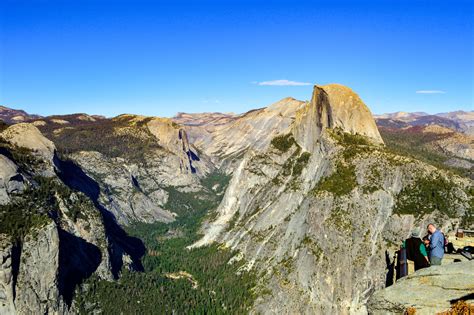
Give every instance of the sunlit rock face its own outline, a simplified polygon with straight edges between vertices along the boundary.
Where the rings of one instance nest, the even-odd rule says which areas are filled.
[[[312,150],[311,146],[316,142],[324,128],[339,128],[350,133],[356,133],[370,137],[375,143],[383,143],[374,120],[369,110],[356,93],[349,88],[338,84],[332,84],[323,86],[315,86],[311,102],[298,101],[291,97],[285,98],[265,108],[254,110],[240,115],[211,113],[203,114],[187,114],[181,113],[172,119],[176,122],[183,124],[193,140],[194,145],[212,159],[215,164],[231,171],[237,166],[236,161],[241,159],[248,149],[259,151],[266,149],[271,141],[276,135],[288,133],[292,129],[299,142],[305,149]]]
[[[218,117],[214,114],[188,116],[181,114],[174,118],[174,121],[179,122],[184,124],[184,128],[188,131],[190,138],[194,140],[193,145],[206,155],[210,157],[214,164],[224,171],[231,172],[235,169],[237,161],[241,159],[247,150],[262,150],[266,148],[274,137],[279,134],[288,132],[296,116],[296,112],[304,106],[305,102],[296,100],[292,98],[285,98],[265,108],[253,110],[240,115],[219,115]]]
[[[217,217],[203,226],[204,237],[192,246],[197,247],[217,242],[239,251],[241,255],[234,259],[245,258],[249,263],[245,266],[260,273],[259,287],[261,294],[254,306],[254,312],[259,313],[355,314],[366,313],[366,302],[373,293],[385,285],[385,251],[408,234],[413,225],[423,225],[434,218],[445,228],[453,228],[459,221],[440,213],[421,215],[414,214],[398,215],[397,205],[401,194],[420,178],[442,178],[447,181],[451,175],[418,161],[396,155],[385,150],[382,140],[370,112],[354,92],[344,86],[331,85],[321,87],[315,86],[312,101],[299,104],[292,110],[286,128],[275,127],[278,137],[248,148],[243,155],[233,159],[233,175],[223,200],[217,210]],[[466,193],[471,183],[463,178],[452,178],[456,196],[456,216],[462,217],[468,212],[470,196]]]
[[[18,123],[20,124],[15,124],[9,127],[1,133],[1,137],[6,141],[17,147],[31,151],[31,154],[37,158],[42,163],[41,168],[42,175],[50,177],[54,175],[53,157],[56,149],[54,143],[42,135],[38,128],[32,124],[28,123]]]
[[[233,178],[239,184],[245,185],[252,180],[242,180],[237,178],[247,163],[252,162],[263,171],[267,168],[275,168],[283,165],[285,161],[291,158],[298,158],[304,151],[312,157],[309,161],[316,159],[316,166],[304,181],[311,186],[323,175],[327,173],[323,168],[318,174],[314,172],[321,168],[319,164],[323,162],[324,157],[336,149],[327,134],[328,130],[337,129],[348,133],[368,136],[373,145],[383,144],[371,113],[358,97],[349,88],[338,85],[329,85],[325,87],[315,86],[311,101],[304,103],[286,99],[270,106],[256,114],[260,119],[263,115],[269,122],[267,129],[269,134],[276,129],[271,138],[267,136],[263,141],[251,143],[242,160],[236,159],[239,163]],[[288,135],[292,142],[285,152],[278,151],[269,143],[278,135]],[[279,121],[274,121],[275,117],[288,117],[288,125],[282,128]],[[274,155],[277,160],[272,163],[264,160],[269,155]],[[266,130],[261,124],[254,133],[258,134]],[[329,94],[324,90],[328,88],[336,105],[332,106]],[[234,205],[227,204],[221,204],[227,208],[235,208]],[[221,132],[229,138],[232,132]],[[261,159],[255,163],[253,156]],[[273,175],[278,174],[278,170],[273,172]],[[237,123],[233,122],[229,129]],[[243,143],[240,137],[235,137]],[[361,126],[360,130],[355,127]],[[274,127],[271,123],[277,124]],[[348,112],[352,112],[351,117]],[[285,112],[288,116],[283,115]]]

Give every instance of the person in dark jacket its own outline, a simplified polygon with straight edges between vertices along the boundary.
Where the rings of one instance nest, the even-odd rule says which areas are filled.
[[[429,262],[428,256],[425,245],[420,238],[420,228],[416,228],[411,232],[411,237],[404,241],[403,246],[406,250],[407,259],[414,262],[415,271],[424,268],[429,267],[430,263]]]
[[[428,255],[429,258],[430,242],[430,237],[429,239],[430,235],[428,234],[424,236],[422,240],[425,246],[426,251]]]

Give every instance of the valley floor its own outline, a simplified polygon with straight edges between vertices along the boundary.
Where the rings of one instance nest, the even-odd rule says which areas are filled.
[[[95,309],[100,309],[106,314],[169,314],[173,313],[182,314],[194,313],[199,314],[209,313],[216,314],[242,314],[248,311],[254,300],[253,288],[255,284],[255,275],[241,270],[242,262],[228,263],[235,253],[215,245],[190,250],[186,248],[199,238],[199,228],[209,209],[215,208],[220,200],[209,195],[204,200],[192,194],[178,193],[170,203],[174,203],[174,210],[180,213],[178,220],[170,224],[160,223],[134,223],[126,229],[129,235],[142,239],[148,251],[143,258],[144,272],[130,272],[123,269],[121,278],[115,282],[101,280],[95,277],[87,280],[82,290],[78,290],[75,305],[80,314],[88,314]],[[211,187],[216,184],[210,183]]]

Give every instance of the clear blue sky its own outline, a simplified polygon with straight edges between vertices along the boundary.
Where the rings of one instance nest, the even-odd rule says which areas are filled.
[[[375,113],[399,111],[416,111],[439,112],[459,109],[473,110],[474,37],[473,28],[474,1],[436,0],[320,1],[91,1],[1,0],[0,5],[0,104],[44,115],[83,112],[110,116],[125,113],[165,116],[173,116],[177,111],[194,112],[208,111],[241,112],[268,105],[286,96],[305,100],[311,97],[312,85],[273,85],[275,80],[323,84],[336,82],[351,86]]]

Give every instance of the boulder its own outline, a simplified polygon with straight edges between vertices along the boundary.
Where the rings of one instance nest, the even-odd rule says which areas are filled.
[[[24,187],[23,181],[23,177],[18,173],[18,168],[15,163],[0,153],[0,205],[7,204],[10,200],[10,193],[17,193],[23,191]]]
[[[454,302],[461,300],[468,301],[473,299],[474,291],[474,261],[467,261],[465,262],[455,263],[423,269],[400,280],[393,285],[377,292],[370,298],[367,306],[370,314],[403,314],[405,310],[409,308],[416,309],[416,315],[433,314],[448,310]]]

